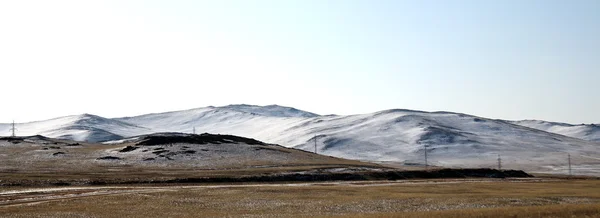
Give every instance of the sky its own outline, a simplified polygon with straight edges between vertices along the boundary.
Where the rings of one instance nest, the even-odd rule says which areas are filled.
[[[0,86],[1,90],[0,123],[33,121],[88,112],[108,118],[231,104],[284,105],[320,114],[358,114],[396,108],[431,111],[451,111],[498,119],[537,119],[574,123],[600,123],[600,1],[511,0],[499,1],[461,0],[390,0],[306,0],[204,1],[188,0],[140,1],[21,0],[17,1],[0,1]]]

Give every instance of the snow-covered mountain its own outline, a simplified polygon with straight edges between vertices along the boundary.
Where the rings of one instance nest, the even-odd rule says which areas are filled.
[[[194,129],[198,133],[206,132],[220,134],[228,134],[254,138],[266,142],[312,151],[316,148],[318,153],[345,158],[375,161],[395,161],[407,164],[423,164],[426,146],[430,164],[446,166],[465,167],[481,166],[494,168],[498,154],[502,156],[504,166],[519,168],[532,165],[532,170],[547,169],[563,170],[567,152],[573,156],[573,163],[583,166],[600,163],[600,143],[566,136],[520,125],[507,121],[489,119],[465,114],[446,112],[429,112],[395,109],[366,114],[340,116],[336,115],[322,116],[292,108],[275,105],[266,106],[238,105],[230,105],[222,107],[209,107],[129,117],[109,119],[87,114],[17,125],[20,135],[40,134],[45,136],[94,141],[113,140],[157,132],[178,132],[191,133]],[[8,135],[9,124],[0,124],[0,135]]]
[[[222,107],[209,107],[180,111],[142,115],[134,117],[115,118],[115,120],[149,128],[156,132],[180,132],[191,133],[195,127],[197,133],[205,132],[236,135],[252,137],[257,139],[262,138],[272,140],[267,142],[278,143],[289,147],[295,144],[281,140],[279,136],[288,128],[295,126],[298,122],[315,119],[321,116],[311,113],[292,108],[273,105],[265,107],[245,105],[230,105]]]
[[[300,110],[295,108],[276,105],[261,106],[241,104],[235,105],[230,105],[218,108],[220,109],[236,111],[241,112],[248,113],[254,115],[258,115],[272,117],[303,117],[307,118],[320,116],[317,114]],[[216,107],[210,107],[214,109]]]
[[[56,118],[48,120],[16,124],[17,135],[41,135],[53,138],[68,139],[78,141],[101,142],[101,141],[121,139],[125,135],[131,135],[140,134],[151,131],[150,129],[137,126],[112,119],[104,118],[99,116],[88,114],[81,114]],[[0,124],[0,135],[8,135],[12,124]]]
[[[537,129],[567,136],[586,140],[591,141],[600,142],[600,125],[594,124],[584,124],[576,125],[564,123],[551,122],[538,120],[523,120],[521,121],[512,121],[512,123]]]

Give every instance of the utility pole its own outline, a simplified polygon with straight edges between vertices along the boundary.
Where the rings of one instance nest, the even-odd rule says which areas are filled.
[[[427,145],[424,145],[424,151],[425,165],[426,170],[428,167],[428,160],[427,149]]]
[[[193,129],[193,134],[196,134],[196,130],[194,126]]]
[[[315,133],[314,142],[314,151],[316,155],[317,153],[317,136]]]
[[[502,162],[500,154],[498,154],[498,160],[497,158],[498,164],[498,170],[501,170],[502,168]]]
[[[14,137],[16,137],[15,131],[17,130],[15,127],[15,123],[13,119],[12,126],[13,127],[9,130],[13,132],[12,133],[11,136]]]
[[[572,174],[571,161],[571,157],[569,152],[568,154],[568,166],[569,176],[573,175]]]

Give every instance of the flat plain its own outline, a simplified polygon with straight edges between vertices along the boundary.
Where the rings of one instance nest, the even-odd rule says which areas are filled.
[[[343,182],[289,183],[206,184],[202,185],[151,185],[117,186],[51,187],[42,188],[20,187],[0,187],[0,216],[5,217],[340,217],[540,217],[600,217],[600,179],[570,179],[528,178],[526,179],[451,179]]]

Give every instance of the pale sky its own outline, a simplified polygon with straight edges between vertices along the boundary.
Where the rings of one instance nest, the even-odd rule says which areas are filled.
[[[233,104],[284,105],[321,114],[346,114],[367,113],[394,108],[434,111],[452,111],[499,119],[536,119],[575,123],[600,123],[600,1],[511,0],[497,1],[478,0],[400,1],[367,0],[361,1],[340,0],[204,1],[160,1],[2,0],[0,4],[0,82],[2,101],[0,105],[0,123],[31,121],[75,114],[89,113],[111,118],[201,107]]]

